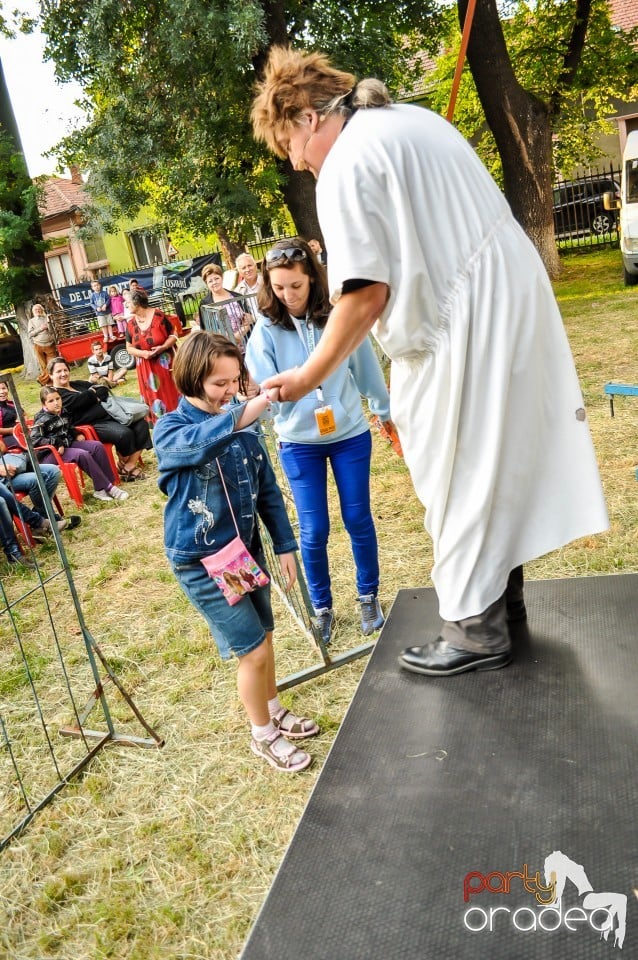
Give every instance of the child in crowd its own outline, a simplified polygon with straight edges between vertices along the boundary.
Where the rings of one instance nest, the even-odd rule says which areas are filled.
[[[123,295],[119,292],[117,287],[113,285],[108,287],[108,292],[110,300],[112,317],[116,325],[118,333],[123,337],[126,331],[126,322],[124,314],[124,300]]]
[[[125,382],[125,377],[127,372],[126,368],[114,369],[114,364],[109,353],[105,352],[102,341],[98,340],[91,343],[91,355],[87,361],[90,383],[98,383],[104,381],[112,386]]]
[[[62,411],[62,399],[56,388],[44,386],[39,393],[43,407],[35,416],[30,433],[34,446],[49,445],[55,448],[64,462],[77,464],[81,470],[91,478],[94,486],[94,497],[103,501],[128,499],[128,494],[113,482],[112,472],[106,452],[101,442],[92,440],[78,439],[78,434]],[[42,457],[42,462],[55,463],[55,457],[48,451]]]
[[[102,332],[105,345],[114,340],[112,319],[110,299],[108,293],[102,289],[102,284],[97,280],[93,280],[91,284],[92,291],[90,295],[90,299],[91,305],[96,315],[99,327]]]
[[[223,660],[235,654],[239,659],[237,682],[239,695],[251,724],[251,750],[278,770],[288,773],[303,770],[311,763],[311,756],[290,742],[318,734],[320,728],[311,720],[296,716],[282,706],[277,694],[273,645],[273,620],[269,585],[246,593],[231,607],[217,584],[207,573],[202,560],[226,547],[238,534],[261,568],[265,567],[256,516],[261,517],[271,536],[288,590],[296,580],[295,552],[297,545],[273,471],[256,433],[243,429],[256,421],[270,403],[266,394],[257,395],[243,404],[233,403],[244,371],[240,348],[226,338],[206,330],[188,338],[177,353],[172,374],[182,396],[177,409],[159,418],[152,435],[158,459],[160,489],[168,496],[164,521],[165,550],[174,573],[187,598],[206,620]]]

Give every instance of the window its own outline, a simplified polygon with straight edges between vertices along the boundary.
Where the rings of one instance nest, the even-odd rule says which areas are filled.
[[[73,269],[70,256],[67,252],[56,255],[46,257],[47,272],[52,289],[75,284],[76,280]]]
[[[151,234],[148,230],[141,229],[128,233],[137,269],[138,268],[165,262],[166,258],[164,250],[165,245],[162,240],[155,235]]]
[[[106,252],[102,236],[96,236],[90,239],[84,240],[85,255],[89,264],[105,261],[107,259]]]

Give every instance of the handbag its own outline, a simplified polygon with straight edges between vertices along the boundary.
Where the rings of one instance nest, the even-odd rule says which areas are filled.
[[[268,575],[261,569],[240,537],[239,530],[218,459],[217,462],[218,469],[237,535],[223,549],[200,559],[208,574],[218,586],[230,606],[237,604],[245,594],[270,583]]]
[[[112,418],[123,425],[127,426],[136,421],[141,420],[147,417],[150,411],[149,407],[146,403],[127,397],[110,394],[102,403],[103,408],[107,411]]]

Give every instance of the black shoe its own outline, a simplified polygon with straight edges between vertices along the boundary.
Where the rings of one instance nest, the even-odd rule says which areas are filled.
[[[407,648],[399,657],[399,662],[402,668],[414,672],[431,676],[450,676],[474,670],[479,671],[497,669],[505,666],[511,661],[512,655],[510,650],[496,654],[486,653],[479,653],[458,649],[451,646],[439,636],[437,639],[423,646]]]
[[[81,516],[77,515],[70,515],[68,518],[68,525],[67,529],[70,530],[77,528],[81,524],[82,520]]]
[[[17,544],[5,551],[7,558],[9,564],[18,566],[22,566],[31,569],[36,569],[36,564],[31,558],[21,552]]]

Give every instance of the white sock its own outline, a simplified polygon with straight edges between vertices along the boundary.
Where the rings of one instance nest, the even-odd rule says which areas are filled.
[[[266,725],[262,726],[251,723],[251,732],[253,737],[257,740],[264,740],[272,736],[277,732],[271,719]]]
[[[269,714],[271,718],[284,708],[279,699],[277,694],[273,699],[268,701],[268,706]]]

